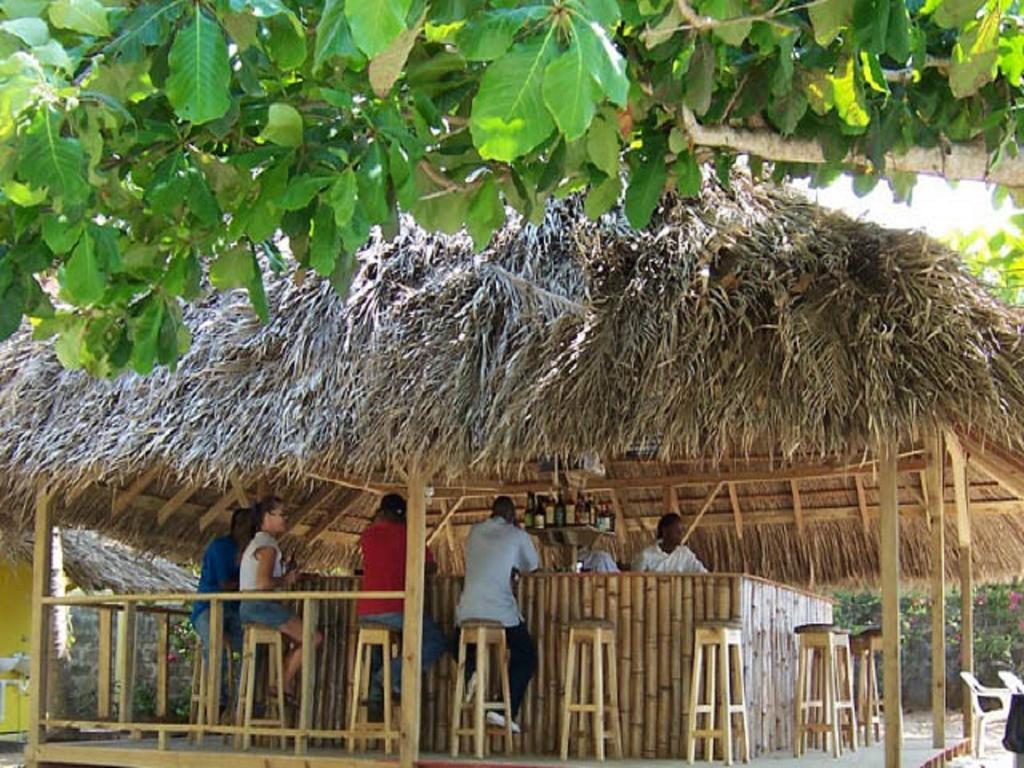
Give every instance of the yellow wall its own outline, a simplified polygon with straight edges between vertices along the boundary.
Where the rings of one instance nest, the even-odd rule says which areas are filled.
[[[10,656],[17,652],[28,654],[31,612],[32,568],[27,562],[12,566],[0,565],[0,650],[0,656]],[[0,734],[27,730],[28,708],[28,694],[20,692],[18,686],[6,685],[4,692],[3,718],[0,722]],[[23,679],[11,673],[0,675],[0,679]]]

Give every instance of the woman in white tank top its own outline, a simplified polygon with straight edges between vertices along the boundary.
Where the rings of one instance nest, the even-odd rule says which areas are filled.
[[[287,515],[280,500],[275,497],[269,497],[258,502],[252,506],[255,535],[240,558],[240,592],[275,591],[292,587],[298,576],[298,571],[284,572],[281,553],[276,537],[287,529]],[[302,661],[302,621],[279,602],[270,600],[242,600],[240,608],[240,619],[243,624],[257,624],[276,628],[291,641],[291,647],[285,656],[283,688],[286,697],[294,697],[296,680]],[[318,647],[322,641],[322,635],[318,630],[314,640]]]

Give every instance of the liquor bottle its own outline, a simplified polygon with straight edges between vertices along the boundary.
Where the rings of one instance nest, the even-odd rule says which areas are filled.
[[[579,508],[578,499],[574,502],[571,491],[567,494],[566,503],[566,525],[574,525],[579,523]]]
[[[577,494],[575,507],[574,522],[577,525],[588,525],[588,509],[589,501],[581,489]]]
[[[604,509],[608,523],[608,530],[613,533],[616,531],[616,516],[611,508],[610,503],[606,501],[604,504]]]
[[[566,507],[560,490],[557,495],[554,510],[554,527],[564,527],[566,524]]]
[[[546,513],[542,497],[535,497],[534,524],[535,528],[539,530],[546,528]]]
[[[527,529],[531,529],[535,527],[535,521],[536,501],[535,494],[531,493],[528,493],[526,507],[524,515],[524,527]]]

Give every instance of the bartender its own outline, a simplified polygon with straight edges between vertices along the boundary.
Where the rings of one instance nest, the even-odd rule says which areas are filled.
[[[682,519],[678,514],[670,513],[662,516],[659,520],[657,528],[657,541],[639,554],[632,564],[632,570],[645,572],[707,574],[707,569],[695,554],[683,542],[684,528]]]

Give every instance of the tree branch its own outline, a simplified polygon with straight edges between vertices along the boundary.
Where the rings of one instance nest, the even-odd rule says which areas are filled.
[[[942,177],[948,180],[973,180],[1015,187],[1024,186],[1024,157],[1006,158],[997,167],[989,167],[990,157],[982,143],[955,143],[929,149],[916,147],[901,155],[890,153],[886,155],[886,171],[912,173]],[[706,126],[699,124],[691,109],[682,106],[682,128],[695,146],[728,149],[741,153],[755,155],[771,161],[822,164],[826,162],[823,150],[817,142],[794,138],[787,138],[768,130],[754,130],[720,126]],[[870,165],[871,161],[865,156],[852,153],[843,161],[853,165]]]

